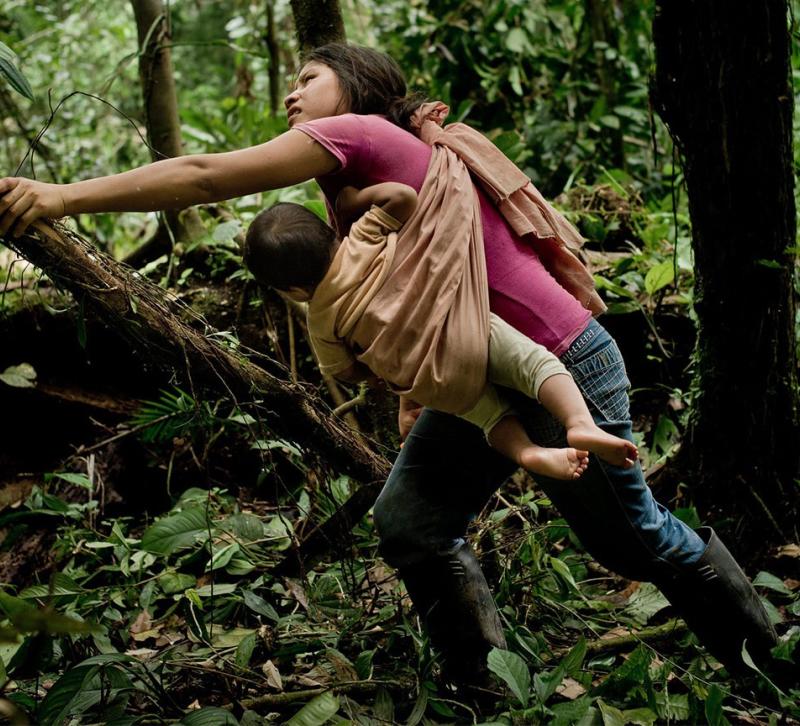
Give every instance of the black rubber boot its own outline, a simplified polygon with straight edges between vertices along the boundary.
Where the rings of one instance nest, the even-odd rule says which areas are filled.
[[[467,544],[463,544],[450,555],[437,556],[417,565],[400,569],[399,573],[411,599],[422,619],[433,645],[441,653],[443,670],[446,679],[456,684],[484,687],[492,682],[486,663],[486,656],[492,647],[506,648],[506,644],[495,603],[475,554]]]
[[[741,656],[743,642],[756,665],[764,668],[771,660],[770,650],[777,642],[776,633],[762,604],[752,585],[731,554],[709,526],[697,529],[698,534],[707,544],[706,550],[697,562],[689,568],[681,568],[657,583],[674,607],[701,642],[726,668],[733,675],[745,675],[754,673],[744,662]]]

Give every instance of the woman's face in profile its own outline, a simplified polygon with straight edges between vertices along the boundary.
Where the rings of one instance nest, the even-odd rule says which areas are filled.
[[[340,82],[333,70],[324,64],[312,60],[304,66],[298,75],[294,90],[285,97],[284,103],[288,113],[288,123],[290,128],[299,123],[341,114],[348,111],[347,104],[344,99]]]

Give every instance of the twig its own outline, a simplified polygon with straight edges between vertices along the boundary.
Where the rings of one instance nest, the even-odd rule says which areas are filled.
[[[292,313],[292,309],[290,304],[287,300],[286,304],[287,320],[287,324],[289,344],[290,372],[292,382],[296,384],[298,379],[297,374],[296,348],[296,344],[294,322],[294,317]]]
[[[351,399],[344,401],[333,410],[334,415],[342,415],[350,411],[357,406],[366,402],[366,387],[362,386],[358,395]]]
[[[587,653],[592,655],[606,652],[626,650],[643,642],[657,641],[673,637],[682,633],[688,629],[684,621],[677,619],[672,619],[661,625],[649,627],[626,635],[610,638],[601,638],[587,643]],[[570,651],[571,647],[564,647],[553,650],[551,654],[544,654],[541,659],[546,662],[563,657]]]

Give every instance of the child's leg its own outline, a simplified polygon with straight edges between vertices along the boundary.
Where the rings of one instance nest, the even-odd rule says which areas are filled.
[[[580,392],[565,367],[555,356],[495,315],[490,315],[489,380],[494,383],[515,389],[541,402],[544,407],[567,428],[567,439],[571,446],[591,451],[612,464],[628,468],[638,456],[637,448],[628,441],[605,432],[595,424]]]
[[[512,415],[510,406],[498,393],[494,386],[487,384],[481,397],[473,408],[461,417],[482,428],[490,445],[495,449],[529,471],[557,479],[577,479],[583,472],[588,464],[588,452],[570,447],[564,448],[545,448],[532,443],[518,419]]]
[[[565,480],[579,478],[588,465],[588,451],[568,447],[564,448],[549,448],[538,446],[532,442],[516,416],[508,415],[499,420],[487,435],[487,440],[492,447],[532,473]]]
[[[571,376],[556,374],[546,379],[539,387],[538,397],[543,406],[565,426],[569,445],[587,449],[612,464],[626,468],[631,467],[639,452],[633,443],[603,431],[595,424],[583,398]]]

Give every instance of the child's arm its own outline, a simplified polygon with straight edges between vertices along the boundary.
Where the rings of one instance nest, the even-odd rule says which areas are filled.
[[[336,201],[336,211],[348,221],[357,218],[367,211],[373,205],[377,205],[401,223],[405,223],[412,214],[417,204],[417,192],[411,187],[402,183],[386,182],[359,189],[348,186],[341,190]]]
[[[378,380],[369,368],[359,361],[354,361],[350,366],[334,375],[335,378],[345,383],[353,384],[355,383],[366,382],[371,384]]]

